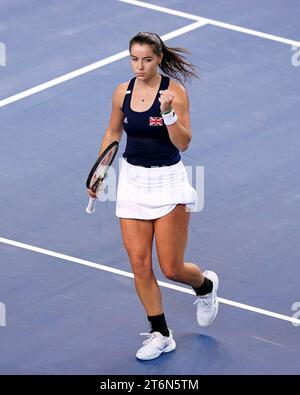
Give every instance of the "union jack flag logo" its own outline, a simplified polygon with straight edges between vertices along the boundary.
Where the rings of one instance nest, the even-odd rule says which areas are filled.
[[[149,125],[152,126],[163,126],[163,118],[161,117],[149,117]]]

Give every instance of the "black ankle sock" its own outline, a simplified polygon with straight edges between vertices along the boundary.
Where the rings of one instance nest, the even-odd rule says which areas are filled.
[[[198,288],[193,288],[197,296],[202,296],[212,292],[213,286],[213,284],[211,280],[205,277],[204,280],[203,284]]]
[[[159,332],[164,336],[169,336],[169,331],[166,322],[164,314],[160,314],[162,315],[151,316],[147,316],[149,322],[150,328],[151,333],[157,331],[155,332]]]

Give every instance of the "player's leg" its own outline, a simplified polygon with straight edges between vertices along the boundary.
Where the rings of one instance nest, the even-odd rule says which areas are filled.
[[[170,213],[158,219],[154,220],[154,226],[157,252],[159,261],[162,271],[166,277],[174,281],[181,282],[196,288],[201,286],[204,280],[204,278],[202,273],[198,266],[193,263],[184,262],[184,254],[188,237],[188,226],[190,213],[185,210],[185,205],[177,205]]]
[[[218,304],[216,292],[218,287],[218,277],[213,271],[206,271],[202,273],[199,267],[193,263],[184,262],[184,254],[188,237],[188,226],[190,213],[186,211],[185,205],[179,204],[168,214],[160,218],[153,221],[156,243],[156,247],[159,261],[162,271],[167,278],[171,280],[189,285],[193,287],[197,296],[197,317],[199,325],[206,326],[210,324],[214,319],[218,310]]]
[[[139,297],[145,309],[148,316],[152,316],[162,314],[163,310],[160,290],[152,269],[152,256],[153,234],[154,234],[152,221],[132,219],[125,219],[121,218],[120,222],[124,246],[128,254],[134,278],[135,286]]]
[[[141,348],[136,353],[137,358],[144,360],[148,360],[156,358],[162,353],[171,351],[175,349],[176,345],[172,335],[168,330],[163,310],[160,290],[152,269],[152,250],[154,230],[152,221],[131,219],[121,219],[120,220],[123,242],[129,257],[134,276],[135,286],[140,299],[146,311],[151,331],[149,338]]]

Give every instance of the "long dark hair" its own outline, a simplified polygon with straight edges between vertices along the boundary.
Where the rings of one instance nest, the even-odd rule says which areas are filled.
[[[167,76],[171,77],[175,79],[184,85],[186,81],[188,81],[194,77],[199,78],[196,72],[196,66],[186,60],[185,56],[182,55],[183,53],[190,54],[190,52],[184,48],[174,47],[168,47],[164,44],[159,35],[155,33],[145,32],[139,32],[130,40],[129,45],[129,51],[131,51],[131,47],[136,43],[141,44],[147,44],[151,46],[154,53],[158,56],[163,55],[161,63],[159,66],[163,73]]]

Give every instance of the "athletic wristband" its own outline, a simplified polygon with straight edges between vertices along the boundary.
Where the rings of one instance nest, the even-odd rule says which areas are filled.
[[[168,126],[173,124],[177,122],[177,116],[174,110],[172,108],[171,111],[169,113],[165,114],[163,113],[161,114],[163,118],[165,125]]]
[[[166,115],[170,113],[172,111],[173,111],[172,107],[170,107],[167,111],[163,112],[161,112],[161,115]]]

